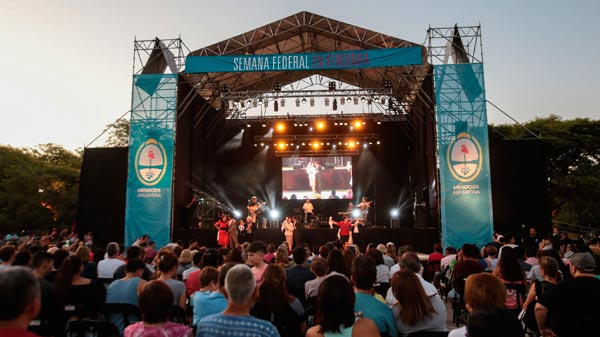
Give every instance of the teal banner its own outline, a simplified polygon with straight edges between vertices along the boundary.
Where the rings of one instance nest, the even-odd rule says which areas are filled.
[[[336,52],[327,52],[292,54],[239,55],[215,56],[187,56],[185,73],[226,72],[250,72],[283,71],[327,70],[336,69],[361,68],[418,65],[422,63],[422,51],[420,47],[410,47],[408,48],[398,48],[344,51]]]
[[[492,241],[493,227],[491,183],[490,177],[487,120],[483,70],[483,64],[454,64],[434,66],[435,79],[439,157],[442,236],[443,247],[453,246],[459,248],[465,243],[477,244],[480,248],[487,243]]]
[[[172,194],[172,183],[174,140],[174,121],[176,109],[177,74],[150,74],[148,75],[135,75],[133,79],[133,93],[130,126],[129,163],[126,202],[125,229],[125,243],[128,247],[139,237],[147,233],[159,248],[169,243],[170,239]]]

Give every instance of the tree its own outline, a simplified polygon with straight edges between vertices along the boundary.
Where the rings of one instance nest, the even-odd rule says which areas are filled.
[[[29,149],[15,149],[10,147],[0,146],[0,228],[4,231],[13,231],[25,229],[47,228],[59,225],[71,225],[76,218],[78,193],[79,168],[74,168],[74,163],[64,159],[70,155],[60,156],[61,151],[55,151],[56,147],[49,147],[54,151],[42,152]],[[52,164],[52,161],[69,164],[70,166]]]
[[[525,124],[526,128],[541,136],[546,156],[546,169],[549,179],[550,201],[555,221],[565,222],[583,225],[591,225],[600,226],[600,208],[597,203],[600,198],[600,129],[600,120],[593,120],[580,118],[566,121],[555,115],[545,118],[537,118]],[[490,126],[490,138],[496,137],[521,138],[532,137],[524,128],[516,125],[501,125],[497,126]]]
[[[37,145],[34,149],[25,149],[26,152],[39,159],[47,163],[54,165],[60,166],[64,166],[79,170],[81,166],[82,159],[81,155],[69,151],[65,149],[60,145],[55,144],[51,143],[41,144]]]
[[[111,127],[110,134],[108,139],[105,144],[109,147],[128,147],[129,143],[130,125],[130,121],[125,119],[121,119],[113,124],[106,127]]]

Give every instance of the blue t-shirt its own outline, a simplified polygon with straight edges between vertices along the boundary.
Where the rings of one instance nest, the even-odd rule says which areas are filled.
[[[196,337],[227,337],[232,336],[255,337],[281,337],[274,325],[269,322],[250,316],[230,316],[219,313],[202,318],[198,324]]]
[[[394,319],[393,314],[390,308],[372,296],[367,294],[356,292],[355,312],[362,312],[364,317],[373,320],[380,332],[387,332],[392,337],[398,336],[398,334]]]
[[[185,285],[183,282],[177,280],[171,279],[166,280],[162,281],[167,284],[172,291],[174,296],[174,300],[173,305],[179,305],[179,300],[182,294],[185,294],[186,290]]]
[[[137,288],[142,278],[137,277],[126,280],[115,280],[108,287],[106,295],[106,303],[124,303],[138,306],[138,299]],[[111,314],[110,321],[117,326],[121,334],[125,328],[123,316],[120,314]],[[139,317],[130,317],[130,321],[131,323],[139,321]]]
[[[194,293],[192,301],[193,305],[193,325],[196,326],[201,319],[207,316],[215,314],[224,311],[227,306],[227,300],[224,295],[218,292],[203,291],[199,291]]]

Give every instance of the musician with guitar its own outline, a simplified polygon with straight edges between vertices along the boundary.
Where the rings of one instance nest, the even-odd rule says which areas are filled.
[[[261,219],[262,211],[263,211],[262,206],[266,205],[266,203],[259,203],[256,196],[252,196],[247,205],[248,215],[251,219],[251,221],[254,226],[257,226],[257,223],[262,220]],[[259,227],[254,227],[257,228]]]
[[[367,201],[369,200],[365,197],[363,197],[361,203],[357,204],[360,209],[361,215],[360,220],[362,220],[365,224],[367,221],[367,219],[370,207],[372,206],[373,201]]]

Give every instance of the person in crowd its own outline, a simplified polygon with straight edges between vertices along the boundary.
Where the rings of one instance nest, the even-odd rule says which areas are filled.
[[[115,242],[110,242],[107,246],[106,250],[107,258],[102,260],[98,264],[98,278],[105,279],[113,279],[114,273],[116,269],[120,266],[126,263],[119,258],[120,252],[120,246]]]
[[[496,267],[498,263],[498,250],[495,246],[491,245],[488,245],[485,249],[487,256],[484,260],[485,260],[487,267],[486,265],[485,271],[489,272],[493,271]]]
[[[297,247],[293,250],[292,254],[294,265],[285,269],[285,285],[290,294],[299,299],[304,304],[306,299],[305,294],[305,283],[315,278],[314,274],[306,266],[307,253],[304,247]]]
[[[91,253],[89,248],[85,245],[77,248],[75,253],[81,260],[84,266],[84,269],[81,275],[86,278],[93,279],[91,280],[97,279],[97,264],[92,260],[91,262],[90,259]]]
[[[204,269],[200,275],[200,289],[192,294],[193,312],[194,314],[193,325],[197,325],[197,324],[201,318],[208,315],[202,311],[206,308],[204,308],[204,304],[209,296],[211,296],[213,292],[219,291],[219,272],[216,267],[209,266]]]
[[[354,260],[352,272],[352,278],[356,295],[355,311],[363,313],[364,317],[371,319],[376,325],[380,333],[387,333],[390,337],[398,336],[398,332],[396,328],[392,311],[383,303],[376,299],[373,295],[374,291],[373,286],[376,280],[377,274],[377,270],[375,262],[370,256],[359,256]]]
[[[274,263],[279,265],[284,268],[286,268],[290,266],[289,255],[287,244],[283,243],[277,250],[275,254],[275,258]]]
[[[327,260],[320,257],[315,257],[310,265],[310,271],[314,274],[315,278],[312,280],[306,282],[304,286],[305,290],[305,298],[308,299],[312,297],[316,297],[318,295],[318,291],[321,284],[327,276],[328,271],[328,267]]]
[[[177,305],[186,310],[186,288],[183,282],[176,280],[176,276],[178,265],[178,261],[177,256],[173,253],[166,252],[163,254],[159,254],[158,270],[160,271],[160,275],[157,279],[167,284],[172,291],[174,298],[173,305]]]
[[[306,337],[345,336],[351,336],[355,337],[364,336],[379,336],[379,332],[377,327],[371,319],[362,317],[356,318],[355,313],[355,303],[356,299],[352,287],[346,278],[340,275],[334,275],[324,279],[319,288],[317,299],[315,321],[316,325],[310,328],[306,333]]]
[[[141,278],[145,268],[145,264],[142,260],[136,259],[132,259],[127,262],[126,267],[126,273],[123,278],[115,280],[108,286],[106,294],[106,303],[123,303],[138,306],[138,298],[147,282]],[[121,333],[122,333],[125,328],[123,318],[121,314],[113,314],[110,318],[111,322],[116,325]]]
[[[267,246],[267,253],[264,257],[265,262],[269,264],[274,262],[276,250],[277,250],[277,246],[273,243],[269,243]]]
[[[396,246],[393,242],[389,242],[385,245],[386,249],[386,255],[391,258],[393,263],[387,267],[391,268],[395,263],[397,263],[398,256],[397,258],[397,251]]]
[[[454,289],[447,295],[451,298],[457,296],[461,296],[464,291],[464,282],[469,275],[484,272],[484,268],[480,261],[480,256],[478,248],[474,245],[470,244],[464,244],[461,250],[462,252],[462,260],[459,260],[454,266],[452,273],[452,282]]]
[[[183,249],[180,256],[179,257],[179,265],[177,271],[177,278],[181,280],[182,278],[183,280],[183,274],[186,270],[191,268],[193,266],[192,251],[188,249]]]
[[[218,250],[214,248],[209,248],[203,255],[201,250],[199,254],[202,254],[202,258],[200,263],[199,270],[191,272],[188,276],[188,278],[185,283],[186,287],[186,292],[188,296],[200,289],[200,278],[201,270],[208,266],[211,266],[217,268],[221,265],[223,261],[223,257],[219,254]]]
[[[558,283],[562,282],[562,276],[559,270],[558,262],[553,258],[549,256],[542,256],[539,262],[540,271],[545,280],[543,281],[535,280],[532,284],[526,300],[522,307],[526,309],[526,312],[523,320],[525,327],[534,332],[538,332],[539,328],[535,319],[535,311],[534,313],[535,304],[549,291],[555,287]]]
[[[525,274],[519,263],[514,249],[508,247],[504,247],[497,265],[492,274],[500,279],[505,284],[515,284],[525,286],[526,282]],[[514,289],[509,289],[507,295],[507,302],[505,303],[505,307],[511,310],[515,310],[519,307],[518,302],[524,300],[518,297],[518,292]]]
[[[146,263],[153,261],[157,254],[158,253],[156,249],[155,248],[155,242],[151,240],[149,240],[145,249]]]
[[[16,250],[14,246],[10,245],[6,245],[0,248],[0,271],[7,269],[11,267],[14,261],[16,253]]]
[[[141,336],[148,337],[193,337],[192,331],[191,327],[170,322],[169,319],[172,304],[175,300],[170,287],[161,281],[156,280],[148,282],[143,288],[139,296],[139,305],[142,321],[134,323],[125,328],[124,337],[137,337]]]
[[[400,257],[399,262],[401,266],[401,270],[407,270],[412,272],[417,278],[426,296],[431,303],[436,313],[426,322],[422,325],[413,327],[408,327],[399,322],[401,318],[400,312],[401,308],[399,301],[393,293],[393,282],[391,288],[388,290],[385,298],[386,302],[392,311],[396,320],[396,325],[400,333],[407,334],[401,331],[418,331],[418,328],[434,328],[438,331],[446,331],[441,329],[440,326],[434,327],[441,319],[443,316],[444,325],[447,313],[446,308],[439,295],[436,287],[424,279],[420,273],[422,270],[422,265],[417,254],[413,252],[406,252]],[[406,287],[403,283],[402,287]]]
[[[431,270],[433,276],[434,274],[438,272],[440,268],[437,265],[438,261],[441,265],[441,261],[444,256],[442,253],[443,251],[442,245],[440,243],[436,243],[433,247],[433,253],[430,254],[428,258],[428,264],[431,265],[435,265],[435,269]]]
[[[266,252],[266,247],[262,242],[258,241],[253,241],[249,246],[247,252],[247,263],[252,267],[252,271],[255,277],[257,286],[259,286],[262,282],[262,276],[268,265],[264,261],[264,256]]]
[[[492,309],[475,311],[470,315],[466,330],[467,329],[469,337],[503,337],[507,336],[516,337],[524,337],[524,332],[520,323],[514,314],[507,309],[499,308],[490,308]]]
[[[329,268],[329,275],[338,274],[342,275],[349,279],[351,275],[351,269],[348,269],[341,251],[336,249],[332,249],[334,250],[329,251],[327,255],[327,261]]]
[[[280,265],[272,264],[268,266],[263,275],[263,281],[259,288],[258,294],[255,303],[250,312],[252,316],[271,322],[277,329],[281,336],[300,337],[304,335],[305,328],[304,309],[300,300],[289,294],[285,286],[286,280],[286,272]]]
[[[145,250],[138,246],[132,246],[126,249],[126,256],[128,261],[135,260],[145,261]],[[113,275],[113,280],[122,279],[126,275],[127,263],[118,267],[115,271]],[[148,281],[152,277],[152,273],[150,269],[145,265],[141,279]]]
[[[392,279],[391,287],[394,297],[397,301],[398,305],[398,314],[395,321],[399,333],[406,335],[419,331],[446,331],[446,320],[447,312],[444,304],[437,293],[430,295],[426,293],[417,274],[407,268],[405,268],[396,273]]]
[[[376,248],[378,250],[382,253],[382,257],[384,261],[384,265],[388,268],[387,269],[389,273],[389,268],[395,264],[395,262],[393,258],[387,255],[387,250],[386,246],[382,244],[378,244]]]
[[[530,266],[532,267],[538,264],[539,262],[537,256],[538,251],[538,247],[536,246],[530,246],[526,248],[525,253],[526,259],[523,261],[526,263]]]
[[[38,281],[41,294],[41,309],[38,316],[35,320],[39,322],[39,327],[52,336],[58,336],[62,333],[60,323],[60,312],[57,302],[56,295],[53,284],[45,280],[45,277],[53,270],[53,256],[45,251],[38,251],[33,255],[32,262],[32,272]]]
[[[352,264],[354,260],[356,257],[355,250],[353,246],[349,246],[348,249],[346,249],[342,252],[343,256],[347,269],[347,270],[351,270],[352,268]]]
[[[595,278],[596,262],[593,256],[587,253],[576,253],[571,256],[569,268],[573,278],[557,285],[543,296],[535,306],[535,316],[542,336],[566,336],[593,336],[600,330],[600,305],[600,280]],[[549,325],[547,319],[550,315]]]
[[[377,272],[376,283],[384,283],[389,285],[389,268],[385,265],[384,256],[379,249],[375,249],[371,248],[366,254],[371,257],[376,263]],[[387,288],[384,290],[387,291]]]
[[[183,282],[186,282],[189,276],[192,272],[200,270],[200,264],[203,254],[200,254],[198,250],[192,251],[192,267],[191,267],[187,269],[183,272],[182,277]]]
[[[25,249],[18,251],[15,255],[15,257],[12,265],[15,266],[21,266],[30,267],[32,262],[32,255],[30,251],[26,249]]]
[[[235,264],[231,263],[227,263],[218,270],[216,290],[211,290],[210,293],[201,294],[201,296],[195,296],[201,293],[197,292],[192,296],[193,310],[193,325],[197,326],[199,321],[203,318],[210,315],[222,312],[226,309],[228,302],[224,295],[225,280],[227,273]],[[206,288],[207,290],[214,289],[214,285],[210,284],[214,281],[214,273],[211,271],[201,279],[201,284],[207,284]],[[204,269],[211,270],[216,270],[216,268],[208,266]]]
[[[505,309],[506,296],[507,296],[506,288],[502,282],[496,277],[488,273],[477,273],[469,276],[468,277],[465,283],[464,298],[467,311],[471,313],[477,310],[489,310],[495,308],[501,308]],[[465,326],[452,330],[448,335],[448,337],[467,337],[467,331]]]
[[[250,310],[255,292],[257,276],[247,265],[240,264],[232,267],[227,273],[225,280],[225,295],[228,300],[227,307],[223,312],[205,317],[200,320],[198,324],[196,337],[213,337],[242,336],[249,335],[257,337],[278,337],[280,336],[276,328],[272,323],[250,316]],[[263,247],[251,247],[254,255],[257,251],[262,251],[262,254],[258,254],[248,259],[262,258],[265,250],[264,245],[261,243]],[[261,281],[264,270],[260,276]]]
[[[539,236],[538,236],[536,228],[532,227],[530,227],[529,231],[529,235],[525,237],[523,237],[522,242],[524,247],[526,248],[531,247],[536,247],[536,249],[541,241]]]
[[[98,315],[103,304],[104,304],[106,291],[104,287],[99,283],[94,282],[93,280],[81,277],[81,273],[83,270],[83,265],[80,258],[77,255],[66,257],[57,275],[54,284],[55,289],[60,306],[65,308],[66,318],[68,319],[72,317],[83,319],[95,319]]]
[[[17,266],[0,271],[0,297],[2,301],[0,308],[0,336],[15,337],[37,337],[37,335],[27,331],[30,322],[39,315],[41,307],[40,289],[38,281],[29,268]]]

